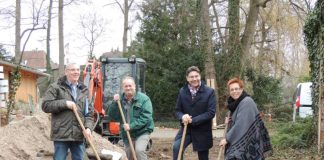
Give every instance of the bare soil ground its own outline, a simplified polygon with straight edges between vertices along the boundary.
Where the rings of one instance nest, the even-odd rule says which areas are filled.
[[[51,154],[53,154],[53,144],[50,138],[50,124],[49,115],[41,112],[32,116],[27,116],[23,117],[18,120],[13,120],[10,124],[0,128],[0,145],[1,143],[0,152],[0,160],[37,160],[41,159],[43,160],[52,159]],[[125,157],[125,153],[122,148],[112,144],[106,139],[95,133],[93,135],[93,141],[95,146],[98,153],[103,149],[121,153],[123,155],[122,160],[128,159]],[[37,156],[40,151],[44,151],[48,156],[41,157]],[[91,148],[87,148],[87,153],[93,153]]]
[[[149,159],[152,160],[165,160],[172,159],[173,152],[172,150],[172,146],[174,138],[178,130],[179,129],[165,128],[155,128],[154,132],[151,135],[153,142],[153,143],[152,147],[148,153]],[[216,160],[218,156],[219,149],[218,145],[224,131],[223,129],[216,129],[218,130],[213,130],[214,142],[213,141],[214,145],[209,151],[209,159],[212,160]],[[192,151],[192,145],[189,145],[185,151],[184,155],[184,159],[187,160],[197,160],[198,158],[197,152]]]
[[[49,138],[50,124],[49,117],[46,113],[41,113],[33,116],[26,116],[19,120],[15,120],[5,127],[0,127],[0,160],[49,160],[53,157],[37,157],[37,153],[42,150],[50,152],[53,152],[53,144]],[[154,143],[148,153],[148,155],[150,160],[168,160],[172,159],[172,146],[173,140],[178,130],[169,128],[156,128],[151,137]],[[266,159],[271,160],[279,160],[283,159],[296,160],[302,159],[311,160],[318,160],[323,158],[306,150],[294,150],[289,148],[284,150],[275,150],[273,155]],[[102,149],[106,149],[118,152],[123,154],[122,160],[126,160],[125,153],[121,147],[112,144],[106,139],[97,134],[94,134],[94,143],[99,154]],[[218,154],[220,149],[218,145],[224,130],[213,130],[214,138],[214,144],[213,148],[209,150],[209,160],[218,160]],[[184,158],[186,160],[198,160],[197,153],[192,150],[191,144],[185,151]],[[86,150],[91,153],[91,147]]]
[[[153,132],[151,136],[153,141],[153,145],[151,149],[148,154],[150,160],[168,160],[172,159],[172,147],[173,139],[177,133],[177,129],[163,128],[156,128],[154,132]],[[305,149],[301,149],[299,150],[287,148],[288,149],[278,149],[274,148],[273,154],[265,159],[270,160],[320,160],[324,159],[324,158],[316,154],[316,152],[311,152],[311,147],[309,150]],[[222,129],[220,130],[213,130],[214,139],[213,140],[214,145],[213,148],[209,150],[209,160],[218,160],[218,154],[220,150],[219,145],[218,147],[219,142],[222,137],[224,130]],[[193,152],[191,144],[185,151],[184,160],[198,160],[197,152]],[[223,155],[221,153],[221,159],[223,159]]]
[[[168,160],[172,159],[172,148],[173,138],[152,138],[153,140],[153,145],[151,149],[148,154],[150,160]],[[213,148],[209,150],[209,159],[212,160],[217,160],[219,149],[218,145],[220,138],[214,138],[214,146]],[[197,152],[194,152],[191,145],[189,145],[185,151],[184,158],[186,160],[198,160],[198,157]]]

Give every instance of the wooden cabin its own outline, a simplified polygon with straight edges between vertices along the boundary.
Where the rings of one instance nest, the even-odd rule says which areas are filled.
[[[40,77],[50,77],[50,75],[33,68],[22,66],[21,69],[21,83],[17,91],[16,96],[16,101],[24,103],[29,104],[31,100],[32,100],[34,104],[37,104],[39,101],[38,89],[37,84],[37,79]],[[9,76],[10,72],[14,70],[17,66],[17,65],[7,61],[0,60],[0,66],[3,66],[4,79],[8,80],[10,82]]]

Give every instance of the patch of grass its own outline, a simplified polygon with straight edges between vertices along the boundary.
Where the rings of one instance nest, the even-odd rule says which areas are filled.
[[[313,160],[317,160],[321,159],[322,155],[317,155],[316,129],[314,123],[314,118],[307,118],[305,119],[299,119],[294,123],[291,121],[278,121],[274,120],[272,123],[266,122],[266,126],[269,132],[272,145],[273,149],[273,154],[266,160],[276,160],[280,159],[294,160],[298,159]]]
[[[319,155],[317,154],[317,150],[316,146],[312,146],[312,147],[305,149],[299,149],[285,148],[285,149],[274,147],[272,156],[268,157],[267,160],[305,160],[317,160],[321,159]]]
[[[310,146],[314,144],[315,141],[316,131],[315,127],[313,123],[313,118],[304,118],[306,119],[301,119],[294,123],[292,122],[288,122],[282,123],[284,122],[273,123],[271,127],[274,127],[275,131],[272,136],[271,138],[272,144],[274,148],[285,149],[289,148],[296,149],[305,149]]]

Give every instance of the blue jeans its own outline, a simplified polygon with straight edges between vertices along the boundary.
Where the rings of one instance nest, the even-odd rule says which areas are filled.
[[[69,148],[72,156],[72,160],[83,160],[85,150],[85,146],[83,141],[54,141],[54,147],[55,151],[54,156],[54,160],[66,160],[66,158],[68,154],[68,150]]]
[[[180,132],[176,135],[173,145],[173,160],[177,160],[179,151],[180,149],[181,140],[182,136],[182,132]],[[183,155],[186,148],[190,145],[192,141],[190,135],[191,134],[187,134],[185,137],[185,138],[182,151],[181,155],[181,159],[183,160]],[[206,150],[202,151],[198,151],[198,159],[201,160],[208,160],[209,150]]]

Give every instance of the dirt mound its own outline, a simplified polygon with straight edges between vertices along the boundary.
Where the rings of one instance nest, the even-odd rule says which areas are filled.
[[[0,160],[33,160],[37,159],[36,155],[41,150],[45,151],[54,152],[53,143],[50,139],[50,115],[42,112],[38,112],[36,116],[27,116],[20,120],[13,121],[8,125],[4,127],[0,127],[0,143],[1,145]],[[98,153],[100,153],[102,149],[105,149],[121,153],[123,154],[123,160],[125,159],[125,152],[120,148],[112,144],[106,139],[95,133],[94,134],[94,144]],[[91,148],[88,148],[87,151],[92,152]]]

